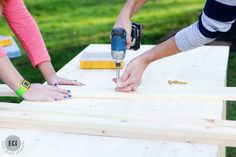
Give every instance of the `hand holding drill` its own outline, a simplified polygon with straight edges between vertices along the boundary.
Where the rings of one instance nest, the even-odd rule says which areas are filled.
[[[116,69],[117,67],[116,74],[116,80],[118,81],[120,78],[120,67],[121,63],[125,57],[126,52],[126,48],[134,50],[138,50],[140,48],[141,42],[141,37],[142,35],[141,30],[145,27],[142,25],[140,25],[136,23],[132,22],[131,25],[131,29],[127,29],[131,31],[125,31],[127,30],[122,27],[117,27],[115,26],[111,34],[111,53],[112,57],[116,63]],[[117,81],[117,91],[119,87],[119,84]],[[129,26],[126,27],[129,28]]]

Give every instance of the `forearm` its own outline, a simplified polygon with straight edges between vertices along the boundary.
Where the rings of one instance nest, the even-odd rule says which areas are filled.
[[[20,84],[24,79],[15,68],[12,64],[7,56],[3,56],[5,57],[0,57],[0,76],[1,80],[9,86],[12,90],[17,91],[20,86]]]
[[[56,73],[51,63],[52,62],[45,62],[41,63],[37,66],[44,77],[46,81],[47,80],[51,77],[50,76]]]
[[[127,0],[120,13],[118,17],[118,21],[119,19],[122,20],[128,20],[132,17],[132,13],[136,3],[137,3],[137,0]]]
[[[146,0],[138,0],[132,10],[131,15],[130,17],[134,16],[135,13],[148,1]]]
[[[147,0],[127,0],[118,17],[118,19],[123,20],[130,20],[131,18],[140,8]]]
[[[140,56],[144,61],[146,64],[150,64],[152,62],[160,59],[163,58],[176,54],[180,51],[176,44],[175,39],[174,37],[173,37],[168,40],[158,45],[157,45]]]

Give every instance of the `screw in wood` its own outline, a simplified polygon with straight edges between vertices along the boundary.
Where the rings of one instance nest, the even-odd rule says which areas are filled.
[[[169,85],[176,84],[187,84],[187,82],[175,80],[169,80],[168,83]]]

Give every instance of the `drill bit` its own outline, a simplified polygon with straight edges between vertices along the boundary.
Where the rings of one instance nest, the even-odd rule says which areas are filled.
[[[116,74],[117,82],[120,78],[120,67],[117,67],[116,72]]]
[[[117,92],[119,87],[118,85],[118,81],[120,78],[120,63],[117,63],[116,66],[116,81],[117,79],[116,86],[117,86],[116,88]]]
[[[116,72],[116,77],[117,81],[116,86],[117,92],[119,87],[118,85],[118,81],[120,77],[120,67],[117,67]]]

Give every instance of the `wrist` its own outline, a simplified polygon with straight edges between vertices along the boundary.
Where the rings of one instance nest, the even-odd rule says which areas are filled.
[[[21,84],[24,80],[23,76],[22,78],[17,79],[12,83],[8,84],[9,87],[11,87],[11,89],[15,92],[19,89]]]
[[[44,62],[40,64],[39,63],[38,67],[45,79],[47,82],[49,80],[51,76],[55,75],[56,73],[51,63],[52,62]]]
[[[116,22],[115,23],[114,28],[122,27],[122,28],[127,26],[127,24],[130,24],[130,19],[125,15],[119,15],[119,17],[118,17]]]
[[[25,80],[23,80],[20,84],[18,89],[15,91],[16,95],[20,96],[18,97],[23,97],[23,96],[29,89],[31,85],[31,83]]]
[[[151,63],[149,59],[144,55],[140,55],[142,56],[139,56],[139,59],[142,65],[146,67]]]
[[[50,72],[52,73],[48,73],[47,76],[44,76],[45,79],[48,83],[55,74],[56,76],[56,72]]]
[[[122,23],[129,22],[131,18],[130,16],[130,13],[128,12],[123,12],[125,13],[121,13],[118,18],[118,20],[124,22]]]

